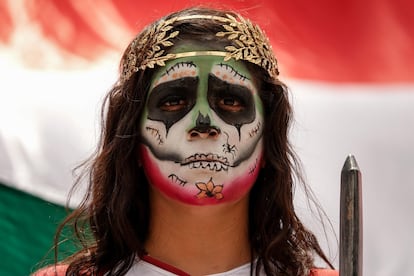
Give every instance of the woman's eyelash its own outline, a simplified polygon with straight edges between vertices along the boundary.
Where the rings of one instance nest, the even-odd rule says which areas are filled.
[[[241,74],[232,67],[230,65],[222,63],[219,64],[220,67],[224,67],[225,69],[230,71],[234,76],[234,77],[238,77],[239,79],[243,81],[248,80],[250,79],[245,76]]]
[[[185,99],[184,97],[178,96],[169,96],[165,98],[161,101],[161,105],[164,104],[174,102],[184,101]]]
[[[175,71],[175,70],[183,67],[187,67],[188,68],[192,67],[196,68],[196,66],[193,62],[189,61],[190,62],[179,62],[174,65],[166,70],[166,74],[169,75],[169,73]]]
[[[243,99],[237,96],[231,95],[226,95],[222,97],[219,99],[225,101],[229,100],[232,101],[236,101],[240,103],[240,104],[244,104],[244,103]]]

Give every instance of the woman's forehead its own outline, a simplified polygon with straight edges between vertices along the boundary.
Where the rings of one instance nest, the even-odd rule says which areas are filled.
[[[191,57],[184,57],[168,61],[165,66],[157,68],[151,83],[151,89],[162,83],[188,77],[197,77],[201,78],[206,77],[209,75],[213,75],[229,83],[250,86],[252,85],[252,76],[243,61],[236,61],[234,60],[224,61],[223,57],[213,56],[195,56]]]

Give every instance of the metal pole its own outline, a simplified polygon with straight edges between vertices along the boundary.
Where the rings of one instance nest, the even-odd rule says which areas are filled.
[[[363,251],[362,253],[363,245],[362,203],[361,173],[355,158],[353,155],[349,155],[346,160],[342,169],[341,176],[340,212],[340,235],[339,272],[340,276],[362,276]]]

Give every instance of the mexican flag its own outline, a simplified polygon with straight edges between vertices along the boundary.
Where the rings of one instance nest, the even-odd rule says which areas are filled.
[[[200,1],[193,0],[161,1],[116,1],[8,0],[0,2],[0,204],[0,275],[26,275],[52,260],[51,248],[55,229],[67,213],[65,207],[69,190],[75,179],[72,170],[93,152],[98,139],[100,105],[105,94],[116,80],[119,60],[126,45],[143,26],[172,11],[200,4],[214,7],[235,9],[261,26],[270,38],[280,66],[281,78],[290,88],[296,118],[291,137],[303,164],[307,182],[312,188],[334,226],[327,239],[299,192],[296,201],[297,210],[304,220],[317,234],[334,263],[338,264],[338,247],[334,231],[339,238],[339,198],[341,169],[347,155],[354,154],[362,171],[363,185],[364,245],[364,275],[414,275],[414,234],[414,217],[411,213],[414,188],[414,4],[409,0],[291,1],[269,0],[233,1],[228,0]],[[83,195],[81,189],[68,204],[72,209]],[[69,252],[73,249],[69,246],[62,250]]]

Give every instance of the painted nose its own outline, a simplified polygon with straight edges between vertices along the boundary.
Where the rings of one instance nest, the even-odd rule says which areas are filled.
[[[218,127],[211,126],[211,121],[208,115],[204,116],[200,113],[199,112],[196,122],[196,126],[189,131],[188,134],[188,140],[192,140],[205,139],[209,138],[212,139],[218,138],[220,134],[220,129],[216,128]]]
[[[196,127],[192,129],[191,129],[188,134],[188,140],[194,140],[211,138],[215,139],[216,137],[217,139],[220,134],[220,130],[214,127],[206,127],[202,128]]]

